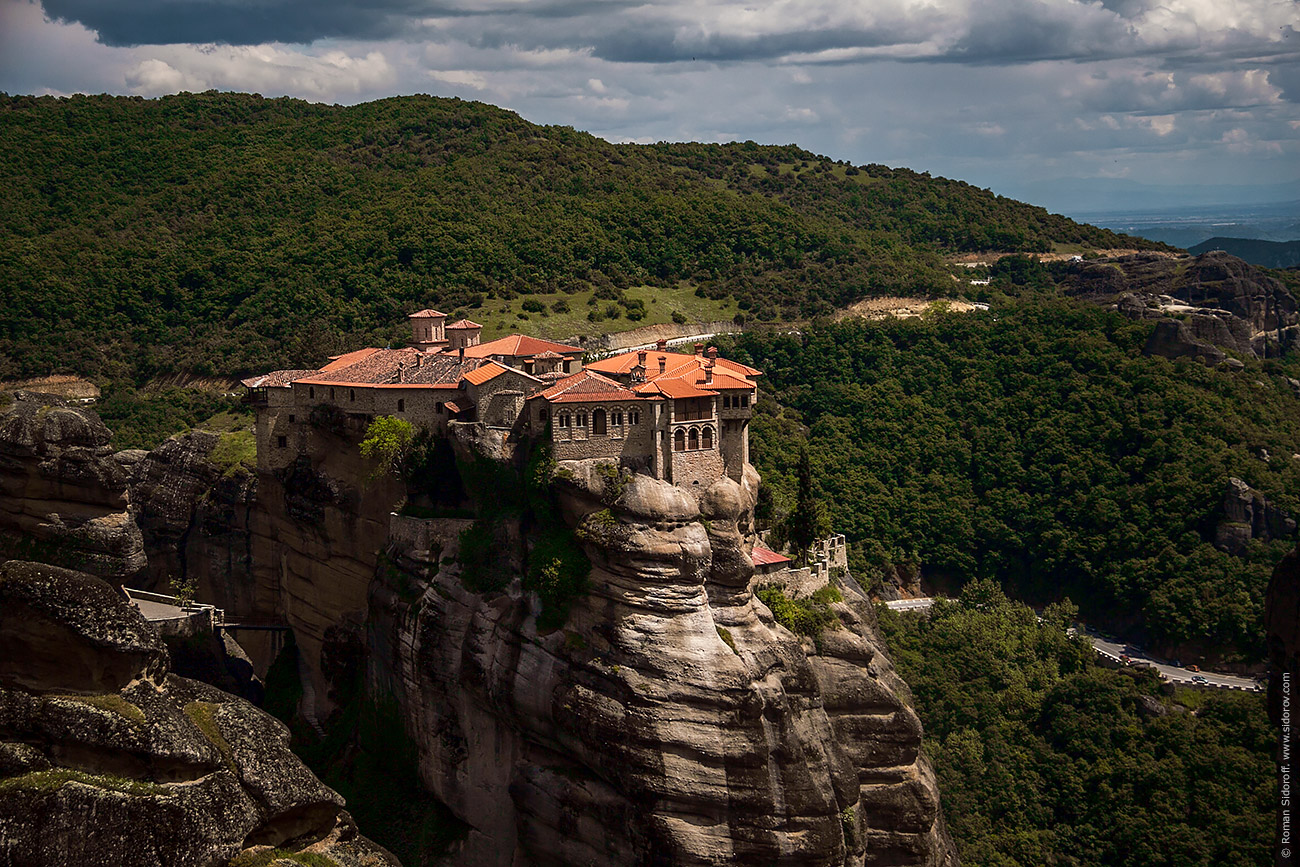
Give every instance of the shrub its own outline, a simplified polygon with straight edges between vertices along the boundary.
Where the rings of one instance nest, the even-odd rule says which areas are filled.
[[[814,637],[819,636],[824,629],[837,624],[837,619],[825,599],[810,598],[806,599],[788,597],[782,588],[770,585],[758,589],[755,594],[771,611],[777,622],[796,634]]]

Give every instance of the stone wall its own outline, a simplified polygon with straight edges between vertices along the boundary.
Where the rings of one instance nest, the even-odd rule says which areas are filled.
[[[554,458],[560,460],[608,459],[635,468],[647,468],[652,458],[654,435],[652,420],[652,407],[642,400],[599,404],[560,404],[552,408],[551,428]],[[606,435],[593,434],[593,415],[598,408],[606,413]],[[620,427],[608,422],[613,411],[621,412],[624,420]],[[560,413],[567,413],[571,421],[568,427],[559,426]],[[639,413],[639,423],[632,424],[629,417],[632,412]],[[585,413],[585,426],[579,426],[577,422]]]
[[[705,490],[715,482],[725,476],[722,456],[715,443],[715,448],[672,452],[670,480],[676,485],[697,491]]]

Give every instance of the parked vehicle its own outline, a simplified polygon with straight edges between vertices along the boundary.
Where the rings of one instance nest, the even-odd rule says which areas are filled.
[[[1198,665],[1194,664],[1191,664],[1186,667],[1188,671],[1193,672],[1199,672],[1200,670]]]

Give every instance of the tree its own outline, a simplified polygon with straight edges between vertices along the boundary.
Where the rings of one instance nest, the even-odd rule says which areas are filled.
[[[829,522],[820,504],[814,496],[811,464],[807,448],[801,448],[797,474],[797,498],[795,507],[787,520],[787,536],[802,560],[806,559],[807,553],[814,542],[829,533]]]
[[[359,446],[363,457],[375,460],[377,464],[376,473],[386,472],[396,478],[402,478],[406,467],[406,461],[416,434],[415,428],[410,422],[390,416],[378,416],[368,426],[365,437]]]

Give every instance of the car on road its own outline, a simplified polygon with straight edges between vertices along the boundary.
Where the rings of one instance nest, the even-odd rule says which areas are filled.
[[[1201,675],[1194,675],[1191,679],[1192,683],[1204,684],[1208,684],[1207,678]]]
[[[1200,672],[1199,666],[1195,664],[1191,664],[1186,667],[1186,669],[1191,672]]]

